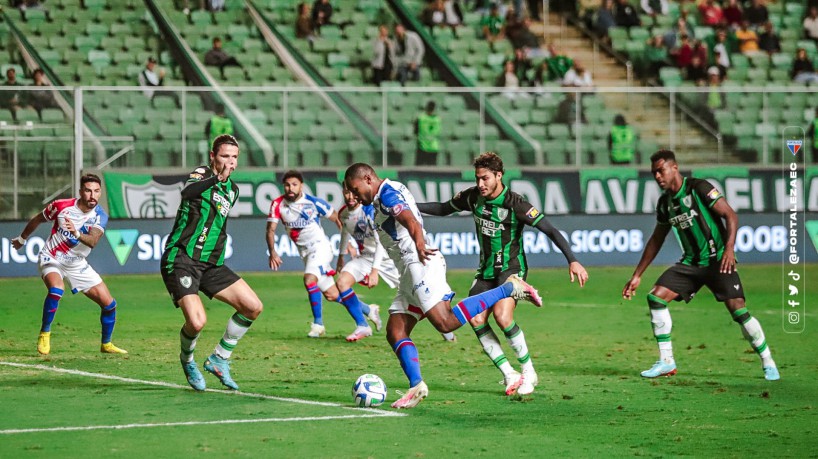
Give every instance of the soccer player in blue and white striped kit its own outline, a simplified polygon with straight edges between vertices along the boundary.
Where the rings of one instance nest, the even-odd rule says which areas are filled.
[[[468,297],[451,307],[451,301],[454,294],[446,280],[446,262],[438,250],[427,246],[423,221],[414,198],[406,187],[401,183],[379,178],[371,166],[364,163],[355,163],[347,169],[345,175],[345,185],[363,205],[374,205],[375,212],[374,222],[382,244],[400,272],[400,284],[389,310],[390,315],[387,324],[387,339],[396,354],[409,381],[410,388],[404,396],[392,404],[393,408],[413,408],[428,395],[428,388],[421,375],[418,353],[410,335],[418,321],[427,318],[440,333],[451,332],[467,323],[474,316],[490,308],[502,298],[525,299],[540,307],[542,300],[535,289],[516,276],[511,276],[505,284],[472,297]]]

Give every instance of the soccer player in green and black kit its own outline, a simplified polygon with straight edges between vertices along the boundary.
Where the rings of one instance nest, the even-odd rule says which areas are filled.
[[[239,339],[243,336],[262,311],[262,303],[249,285],[224,264],[228,213],[238,197],[238,186],[229,178],[236,166],[239,150],[237,140],[232,135],[220,135],[213,141],[209,167],[201,166],[193,171],[181,192],[182,198],[173,227],[166,244],[161,262],[161,275],[175,305],[181,309],[185,318],[185,323],[180,332],[181,353],[180,358],[182,367],[189,383],[196,390],[205,391],[206,383],[194,360],[193,354],[198,337],[206,322],[205,309],[197,291],[201,291],[210,298],[216,298],[232,306],[236,311],[228,322],[224,335],[204,364],[205,369],[216,376],[228,388],[238,390],[238,386],[231,377],[228,360]]]
[[[430,215],[443,216],[466,210],[473,214],[481,249],[479,267],[469,294],[473,296],[503,284],[510,275],[517,274],[524,280],[529,270],[522,244],[523,229],[526,224],[535,227],[550,237],[568,260],[571,282],[577,277],[581,287],[587,282],[588,275],[585,269],[575,258],[565,238],[539,211],[517,194],[508,189],[502,182],[504,171],[502,159],[492,151],[481,155],[474,160],[474,165],[477,185],[460,192],[447,203],[428,203],[418,204],[419,210]],[[503,374],[507,396],[516,393],[524,395],[532,393],[538,381],[522,331],[512,316],[517,303],[512,299],[503,299],[495,305],[493,311],[496,322],[502,329],[522,368],[522,375],[513,369],[503,352],[498,338],[486,320],[487,312],[474,317],[470,322],[487,355]]]
[[[650,369],[640,373],[647,378],[673,375],[677,372],[672,350],[671,337],[672,320],[668,308],[669,302],[675,300],[689,302],[704,284],[712,291],[717,301],[725,303],[733,318],[742,328],[742,332],[761,359],[766,380],[779,380],[780,376],[759,321],[750,315],[745,305],[744,291],[737,272],[734,247],[738,226],[737,215],[718,190],[705,180],[683,177],[679,172],[674,152],[667,150],[660,150],[651,156],[651,171],[658,185],[664,192],[657,204],[657,223],[631,279],[625,284],[622,294],[627,300],[632,298],[641,281],[641,276],[656,256],[672,227],[684,248],[681,260],[661,275],[647,296],[654,334],[659,348],[660,358]]]

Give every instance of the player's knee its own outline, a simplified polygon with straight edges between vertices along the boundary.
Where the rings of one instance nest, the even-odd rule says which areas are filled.
[[[188,322],[187,320],[186,328],[188,332],[193,332],[192,335],[198,335],[202,331],[205,326],[207,321],[206,316],[203,315],[199,316],[193,316],[189,317]]]
[[[329,290],[331,291],[324,292],[324,297],[329,301],[333,302],[337,300],[339,296],[337,291],[335,291]]]
[[[485,316],[481,314],[470,319],[469,324],[473,327],[478,327],[484,324],[485,324],[486,320]]]

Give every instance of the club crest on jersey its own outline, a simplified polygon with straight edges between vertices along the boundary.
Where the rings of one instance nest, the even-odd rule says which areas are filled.
[[[795,157],[800,150],[803,145],[803,141],[801,140],[787,140],[786,143],[787,147],[794,157]]]
[[[538,210],[532,207],[526,214],[527,217],[531,219],[535,219],[540,214]]]
[[[692,197],[689,195],[682,197],[682,202],[686,207],[690,208],[692,203]]]
[[[180,278],[180,284],[185,288],[189,288],[192,284],[192,278],[189,276],[184,276]]]
[[[498,208],[497,211],[497,215],[500,220],[505,220],[508,216],[508,209],[504,208]]]

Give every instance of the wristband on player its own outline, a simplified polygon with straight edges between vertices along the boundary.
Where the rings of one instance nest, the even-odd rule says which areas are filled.
[[[81,236],[81,232],[79,230],[75,230],[72,234],[73,235],[75,239],[79,240],[80,236]]]
[[[22,237],[22,235],[21,235],[14,238],[13,241],[15,241],[21,244],[21,245],[25,245],[27,240],[26,238]]]

